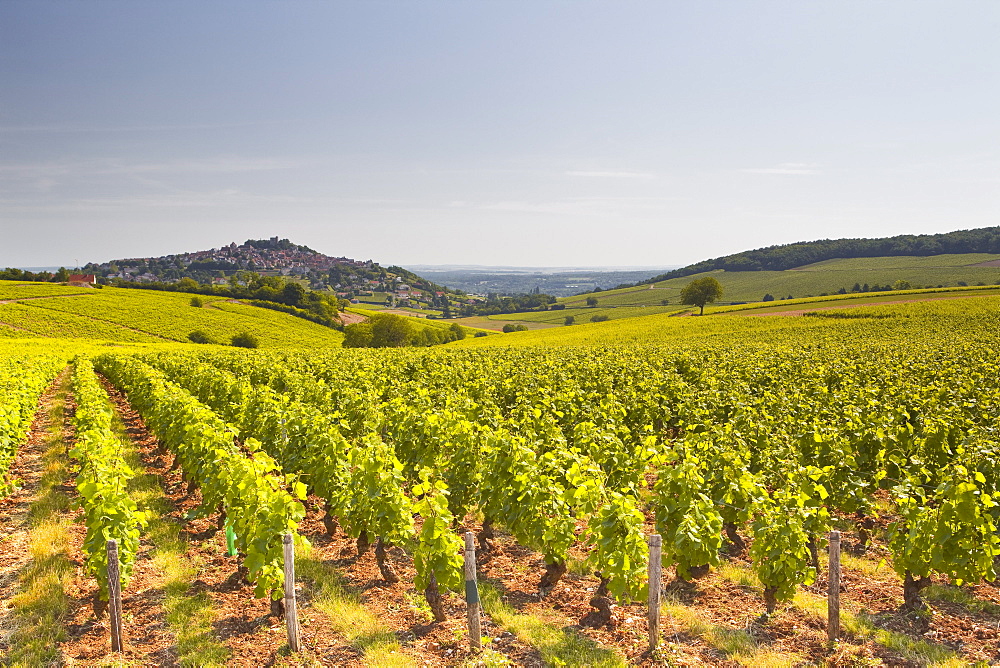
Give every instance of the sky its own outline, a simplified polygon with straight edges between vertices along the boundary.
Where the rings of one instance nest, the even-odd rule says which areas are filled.
[[[473,264],[527,266],[682,265],[751,248],[811,239],[936,233],[1000,224],[1000,1],[773,1],[535,0],[283,1],[2,0],[0,12],[0,266],[45,266],[198,250],[277,235],[326,253],[393,264]]]

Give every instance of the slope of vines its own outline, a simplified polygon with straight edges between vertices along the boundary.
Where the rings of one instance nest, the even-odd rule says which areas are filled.
[[[645,534],[654,529],[664,536],[664,561],[683,578],[695,578],[718,563],[724,542],[748,551],[769,611],[814,579],[823,536],[833,527],[855,526],[860,543],[869,540],[875,514],[886,514],[892,565],[903,578],[906,605],[920,607],[920,591],[934,573],[960,583],[994,578],[1000,546],[995,525],[1000,517],[1000,311],[995,300],[982,299],[970,313],[949,305],[876,308],[868,318],[780,327],[716,317],[695,336],[676,335],[657,344],[441,351],[344,351],[326,355],[229,351],[149,355],[146,375],[185,387],[227,421],[259,439],[287,475],[301,475],[351,534],[414,546],[420,587],[459,586],[457,526],[482,522],[481,546],[489,550],[492,528],[503,527],[521,543],[542,553],[548,566],[539,583],[543,589],[559,581],[572,545],[584,547],[603,584],[596,598],[639,598],[645,586]],[[405,519],[410,512],[423,517],[418,537]]]

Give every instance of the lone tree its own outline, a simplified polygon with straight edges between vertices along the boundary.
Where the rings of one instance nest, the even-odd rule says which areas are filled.
[[[692,281],[682,289],[680,295],[682,304],[687,305],[694,305],[700,308],[700,315],[703,315],[705,305],[714,302],[723,295],[723,289],[720,283],[713,277],[709,276],[698,279]]]

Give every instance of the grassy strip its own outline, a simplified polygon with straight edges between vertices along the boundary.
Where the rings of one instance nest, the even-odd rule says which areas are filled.
[[[192,592],[191,585],[197,578],[199,570],[197,562],[187,555],[188,543],[180,537],[178,526],[169,516],[171,506],[163,491],[159,476],[144,472],[144,466],[128,435],[119,415],[116,411],[112,426],[122,445],[124,459],[133,470],[141,472],[128,483],[130,495],[148,515],[146,538],[154,547],[152,562],[153,568],[163,574],[164,607],[166,622],[174,636],[178,664],[182,666],[209,666],[224,665],[230,654],[229,649],[212,636],[212,622],[214,618],[211,599],[206,592]]]
[[[1000,605],[976,598],[972,592],[955,585],[931,585],[922,593],[925,599],[933,601],[944,601],[960,605],[973,614],[984,614],[996,616],[1000,616]]]
[[[746,666],[794,666],[802,664],[802,657],[769,650],[747,629],[737,629],[713,624],[702,619],[693,608],[674,599],[665,598],[662,604],[662,615],[671,617],[682,626],[686,635],[701,639],[707,644],[730,659]]]
[[[488,583],[480,581],[479,587],[482,606],[485,613],[489,615],[493,622],[514,633],[519,639],[537,649],[543,659],[548,665],[585,666],[626,666],[626,659],[612,650],[600,646],[590,639],[575,633],[567,631],[545,622],[534,615],[519,613],[511,606],[503,602],[497,588]]]
[[[69,462],[64,437],[65,404],[68,393],[68,374],[59,377],[59,388],[48,410],[51,421],[45,452],[42,457],[44,469],[36,498],[29,510],[28,521],[31,531],[30,551],[31,560],[19,577],[20,591],[12,600],[16,627],[10,637],[10,653],[5,659],[5,665],[50,665],[62,661],[58,645],[68,637],[64,622],[69,613],[70,598],[66,593],[66,585],[75,576],[75,567],[69,558],[69,522],[61,516],[71,507],[71,498],[60,488],[70,477]]]
[[[296,576],[306,582],[311,588],[309,606],[321,612],[328,618],[326,622],[337,632],[343,635],[350,646],[362,653],[366,666],[405,667],[418,665],[414,659],[403,652],[396,635],[360,603],[358,597],[347,590],[338,571],[315,555],[312,548],[299,548],[296,558]]]
[[[862,641],[870,639],[894,652],[904,661],[923,666],[934,666],[946,668],[968,665],[956,653],[947,647],[888,630],[877,628],[870,617],[863,613],[856,613],[842,606],[840,616],[842,629],[848,634]],[[792,602],[795,607],[817,620],[825,623],[827,618],[827,601],[826,597],[799,591]]]

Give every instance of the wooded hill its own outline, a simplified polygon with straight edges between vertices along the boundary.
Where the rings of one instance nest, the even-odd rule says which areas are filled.
[[[901,235],[893,237],[872,239],[856,238],[831,240],[829,239],[772,246],[707,260],[661,274],[635,284],[639,285],[656,283],[673,278],[679,278],[710,271],[723,270],[731,272],[758,271],[782,271],[832,259],[840,259],[976,253],[1000,253],[1000,227],[988,227],[933,235]]]

